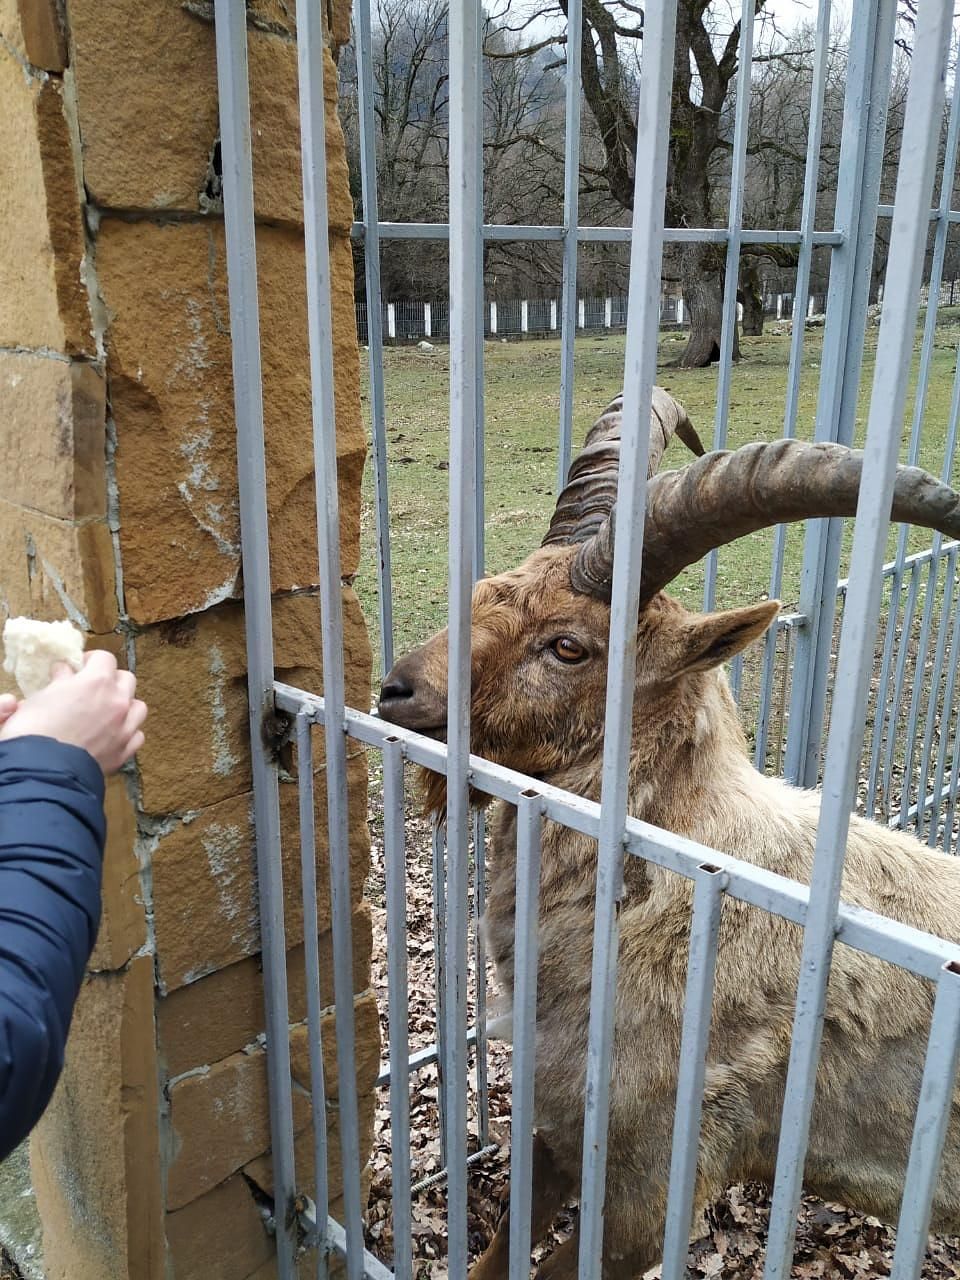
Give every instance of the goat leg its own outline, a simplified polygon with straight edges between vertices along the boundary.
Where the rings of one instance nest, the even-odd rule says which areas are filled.
[[[574,1180],[557,1166],[553,1154],[538,1133],[533,1138],[531,1244],[536,1244],[545,1233],[559,1210],[574,1193]],[[509,1225],[510,1213],[508,1207],[502,1215],[493,1238],[487,1248],[469,1273],[469,1280],[506,1280],[509,1270]]]
[[[621,1254],[612,1254],[604,1244],[601,1280],[641,1280],[647,1270],[659,1260],[660,1250],[651,1244],[650,1248]],[[542,1262],[536,1273],[535,1280],[576,1280],[578,1275],[580,1234],[579,1229]]]

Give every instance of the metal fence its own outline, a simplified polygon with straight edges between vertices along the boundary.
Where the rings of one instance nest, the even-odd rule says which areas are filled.
[[[663,224],[669,103],[675,38],[675,5],[647,6],[638,120],[635,204],[632,228],[578,226],[580,11],[570,0],[567,75],[566,201],[562,226],[484,226],[482,212],[482,114],[479,0],[451,0],[450,41],[450,225],[384,224],[378,216],[368,0],[356,0],[382,668],[393,665],[380,244],[389,237],[450,240],[450,310],[437,323],[450,331],[449,735],[445,744],[344,706],[320,6],[298,0],[304,201],[323,630],[324,697],[274,682],[244,6],[215,0],[279,1275],[325,1274],[331,1254],[343,1257],[349,1277],[411,1277],[411,1172],[409,1150],[409,1077],[426,1061],[440,1061],[447,1204],[448,1274],[467,1275],[468,1064],[474,1054],[483,1138],[484,1013],[468,1026],[471,874],[474,909],[480,909],[484,834],[468,810],[468,783],[518,808],[518,1010],[532,1009],[535,987],[539,833],[544,818],[598,840],[598,870],[580,1208],[580,1280],[600,1276],[614,985],[624,853],[688,877],[695,885],[691,961],[674,1131],[663,1278],[683,1276],[693,1195],[716,924],[724,896],[804,926],[803,947],[764,1277],[779,1280],[789,1273],[833,945],[837,941],[937,984],[925,1070],[892,1273],[899,1278],[918,1276],[952,1089],[960,1024],[960,947],[839,902],[846,836],[862,760],[860,803],[867,810],[952,848],[960,756],[957,751],[957,543],[911,555],[905,529],[885,567],[885,523],[914,351],[913,338],[928,229],[933,237],[931,300],[925,319],[907,458],[918,459],[947,237],[960,215],[951,207],[959,123],[955,97],[944,152],[938,204],[930,213],[944,95],[952,0],[931,0],[919,9],[895,205],[878,206],[896,0],[872,0],[853,8],[838,188],[830,229],[818,229],[817,183],[830,14],[829,0],[820,0],[809,131],[807,175],[799,226],[792,231],[745,228],[741,221],[755,0],[743,0],[736,121],[726,228],[665,228]],[[859,518],[856,520],[848,578],[840,583],[843,521],[811,520],[805,529],[799,606],[772,631],[755,675],[739,664],[732,673],[742,701],[749,706],[759,760],[810,786],[826,779],[810,888],[628,816],[627,779],[645,470],[645,435],[654,377],[664,244],[705,241],[726,247],[723,339],[718,371],[714,447],[727,442],[737,278],[741,247],[765,241],[798,246],[796,289],[790,311],[806,315],[812,252],[818,245],[832,253],[814,438],[849,443],[855,436],[875,229],[878,216],[891,220],[888,268],[867,429]],[[570,462],[578,244],[591,241],[631,241],[630,307],[626,327],[624,438],[614,567],[603,780],[600,804],[469,755],[470,589],[483,564],[483,244],[486,239],[553,240],[563,245],[558,483]],[[347,808],[346,739],[368,745],[382,760],[388,944],[390,1059],[380,1076],[390,1095],[395,1241],[391,1270],[364,1248],[357,1096],[355,1088]],[[302,890],[311,1053],[316,1203],[298,1193],[294,1159],[277,769],[262,729],[278,708],[295,718],[301,815]],[[411,1056],[407,1033],[404,771],[409,764],[447,776],[445,844],[435,840],[439,1044]],[[344,1174],[343,1222],[329,1216],[313,825],[312,726],[324,726],[332,894],[339,1097],[337,1118]],[[534,1055],[532,1018],[516,1018],[513,1063],[511,1280],[528,1275]],[[794,325],[784,409],[784,436],[796,433],[805,326]],[[960,384],[954,388],[944,475],[950,478],[960,412]],[[780,593],[786,532],[774,535],[770,594]],[[717,554],[706,563],[705,607],[716,597]],[[483,956],[472,955],[478,995],[483,991]]]
[[[559,336],[561,311],[559,297],[523,299],[489,300],[483,304],[484,333],[486,338],[507,337],[513,338]],[[398,344],[429,340],[446,341],[449,337],[449,300],[445,298],[427,301],[407,300],[380,303],[380,328],[385,341]],[[627,298],[623,295],[577,298],[575,313],[577,330],[581,332],[625,332],[627,323]],[[661,297],[659,314],[661,327],[686,328],[690,322],[681,296],[665,294]],[[764,316],[771,320],[791,319],[793,312],[793,295],[789,293],[766,294],[763,300]],[[363,347],[370,344],[367,301],[359,301],[355,304],[358,338]],[[819,294],[808,297],[807,312],[808,319],[822,315],[827,295]],[[952,305],[952,281],[942,288],[943,305]]]

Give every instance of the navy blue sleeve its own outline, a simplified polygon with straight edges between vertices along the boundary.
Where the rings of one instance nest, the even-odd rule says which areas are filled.
[[[99,926],[102,862],[105,837],[104,780],[98,764],[85,751],[42,737],[26,737],[0,742],[0,1160],[7,1156],[36,1123],[49,1101],[60,1073],[73,1008]]]

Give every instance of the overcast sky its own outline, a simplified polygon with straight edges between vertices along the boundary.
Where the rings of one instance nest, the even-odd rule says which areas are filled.
[[[799,25],[816,22],[819,0],[766,0],[764,11],[772,14],[781,30],[788,31]],[[839,20],[845,25],[849,25],[853,0],[831,0],[831,21]],[[512,4],[510,0],[488,0],[487,6],[491,11],[502,13],[506,9],[512,12],[536,12],[534,7],[522,4]],[[530,27],[539,39],[562,24],[552,15],[536,21]],[[741,11],[739,0],[727,0],[732,13]]]
[[[779,26],[785,30],[802,23],[812,22],[816,20],[818,4],[814,0],[768,0],[763,9],[772,13],[775,17]],[[833,0],[831,7],[831,20],[841,19],[845,24],[849,23],[851,8],[851,0]]]

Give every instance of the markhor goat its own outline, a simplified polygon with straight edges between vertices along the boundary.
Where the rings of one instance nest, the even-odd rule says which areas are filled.
[[[781,441],[698,457],[680,471],[653,474],[674,431],[698,454],[703,451],[682,407],[659,388],[654,396],[630,765],[630,812],[638,818],[808,883],[820,807],[818,795],[761,775],[752,766],[722,664],[766,631],[779,610],[773,601],[706,615],[690,613],[660,589],[711,549],[778,522],[855,512],[862,458],[841,446]],[[595,425],[573,467],[542,547],[517,569],[477,583],[472,604],[472,751],[512,768],[599,801],[621,402],[615,401]],[[633,1280],[658,1261],[662,1245],[692,896],[688,880],[628,857],[620,939],[610,1109],[603,1273],[604,1280]],[[932,1007],[931,984],[841,945],[834,958],[806,1175],[809,1190],[895,1222],[898,1213]],[[729,899],[723,908],[699,1157],[698,1206],[736,1180],[772,1181],[802,939],[800,928],[778,917]],[[579,1185],[595,883],[596,843],[549,821],[543,832],[537,1022],[533,1236],[537,1240]],[[933,853],[913,838],[852,817],[843,886],[844,899],[952,940],[960,940],[960,860]],[[381,688],[380,715],[397,724],[442,739],[447,717],[447,635],[442,632],[398,662]],[[515,810],[499,802],[493,821],[490,883],[485,928],[503,992],[513,990]],[[918,469],[899,469],[892,516],[960,537],[960,496]],[[960,1127],[956,1101],[933,1211],[933,1230],[960,1232]],[[472,1274],[476,1280],[506,1277],[509,1227],[506,1217]],[[574,1278],[579,1240],[575,1236],[541,1264],[540,1277]],[[427,774],[428,804],[443,806],[443,778]]]

